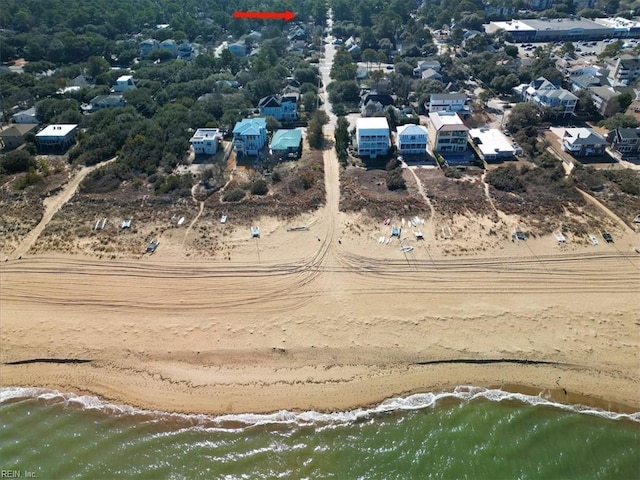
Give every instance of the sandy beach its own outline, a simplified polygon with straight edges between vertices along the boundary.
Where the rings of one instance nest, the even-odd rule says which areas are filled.
[[[301,219],[310,230],[289,232],[290,223],[261,218],[261,239],[251,239],[245,228],[228,234],[231,254],[225,259],[198,259],[185,253],[180,235],[160,239],[162,248],[151,257],[109,260],[88,256],[53,253],[23,256],[0,265],[0,385],[34,386],[94,394],[112,402],[167,411],[210,413],[267,412],[278,410],[341,410],[372,404],[396,395],[449,389],[457,385],[498,386],[550,395],[567,402],[594,403],[609,409],[639,410],[640,346],[638,303],[640,296],[640,256],[635,251],[639,234],[619,230],[615,244],[594,246],[577,243],[558,246],[550,235],[515,243],[504,237],[475,254],[451,255],[459,245],[473,252],[473,220],[467,235],[446,243],[427,233],[423,242],[409,240],[415,249],[405,254],[395,245],[380,245],[377,240],[389,228],[360,216],[338,212],[338,170],[332,152],[326,152],[327,206]],[[427,215],[424,232],[437,230]]]

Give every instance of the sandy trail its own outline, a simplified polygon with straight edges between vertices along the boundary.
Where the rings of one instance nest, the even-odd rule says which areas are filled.
[[[36,227],[25,237],[12,254],[13,258],[19,258],[28,252],[30,248],[34,245],[40,235],[57,212],[73,197],[77,190],[79,185],[86,176],[95,170],[103,167],[115,161],[117,156],[107,161],[88,167],[81,168],[78,172],[64,187],[58,194],[47,198],[43,202],[45,210],[42,218]]]
[[[596,206],[613,220],[628,233],[635,233],[631,227],[612,211],[603,204],[597,199],[583,190],[576,187],[576,188],[582,195],[585,199]]]
[[[429,221],[433,221],[435,214],[435,210],[430,200],[425,191],[424,186],[413,169],[409,168],[409,166],[403,160],[402,166],[410,172],[414,179],[416,183],[418,190],[419,194],[421,195],[425,202],[428,206],[430,210],[430,216]]]

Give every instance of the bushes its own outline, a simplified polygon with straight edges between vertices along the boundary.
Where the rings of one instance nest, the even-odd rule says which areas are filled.
[[[243,189],[239,188],[235,188],[224,193],[223,197],[223,201],[228,202],[236,202],[242,200],[245,196],[245,192]]]
[[[460,179],[462,176],[462,174],[459,169],[447,166],[443,168],[443,170],[445,177],[450,178]]]
[[[487,173],[486,178],[487,183],[493,185],[496,189],[509,192],[523,192],[526,190],[524,181],[520,173],[515,166],[510,165],[508,166],[498,168]]]
[[[24,150],[16,150],[8,153],[0,158],[0,165],[5,172],[10,174],[28,171],[30,168],[34,168],[36,165],[35,159],[31,154]]]
[[[267,182],[263,179],[259,179],[254,181],[251,185],[250,190],[253,195],[266,195],[268,192],[268,186]]]
[[[24,176],[17,180],[15,184],[15,188],[19,190],[23,190],[29,186],[39,183],[42,179],[42,176],[38,173],[34,167],[30,167],[28,172]]]
[[[406,189],[406,183],[403,177],[402,173],[403,173],[401,168],[395,168],[388,171],[386,178],[387,188],[392,191],[395,190]]]

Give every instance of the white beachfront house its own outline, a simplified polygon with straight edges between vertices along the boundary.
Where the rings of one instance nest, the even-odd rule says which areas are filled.
[[[411,124],[408,124],[397,127],[397,143],[398,151],[401,155],[416,154],[425,154],[427,150],[428,132],[426,127],[419,125]]]
[[[222,135],[219,129],[215,128],[199,128],[190,139],[190,143],[196,155],[200,154],[211,155],[216,154],[218,146],[222,138]]]
[[[357,151],[359,156],[367,156],[371,158],[375,158],[380,155],[384,156],[388,154],[390,143],[390,133],[388,123],[386,117],[372,117],[368,118],[358,118],[356,124],[356,131]]]

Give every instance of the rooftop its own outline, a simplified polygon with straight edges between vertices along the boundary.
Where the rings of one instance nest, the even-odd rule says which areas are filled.
[[[470,129],[469,134],[478,148],[484,156],[494,155],[497,153],[515,155],[515,149],[512,145],[512,142],[498,129],[479,128],[477,129]]]
[[[274,134],[269,147],[273,150],[286,150],[290,148],[298,148],[300,144],[302,137],[302,133],[301,129],[298,128],[294,129],[283,129],[277,130]]]
[[[386,117],[369,117],[367,118],[358,118],[356,122],[357,129],[389,129],[389,126]]]
[[[221,136],[219,129],[215,128],[201,128],[196,130],[190,141],[201,141],[207,139],[214,139],[217,137]]]
[[[405,124],[397,127],[397,132],[398,136],[406,134],[413,134],[418,135],[422,134],[427,135],[427,128],[421,125],[409,124]]]
[[[255,117],[257,118],[244,119],[236,124],[233,130],[234,135],[238,134],[245,135],[258,135],[261,129],[266,129],[266,119],[263,117]]]
[[[443,112],[433,112],[429,113],[429,118],[436,130],[440,130],[444,128],[447,130],[469,130],[456,112],[451,112],[445,111]]]
[[[77,128],[77,124],[58,124],[56,125],[50,125],[45,128],[36,135],[36,137],[64,137],[75,129]]]
[[[605,144],[606,142],[603,138],[592,129],[584,127],[579,127],[577,128],[565,128],[563,137],[566,139],[569,137],[568,141],[573,144],[587,144],[591,145],[596,144]]]

